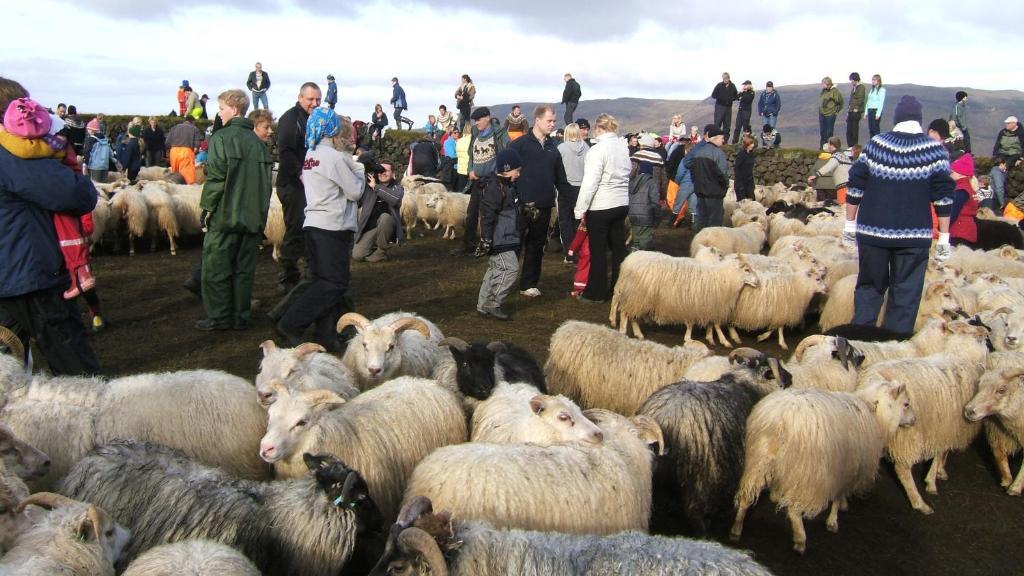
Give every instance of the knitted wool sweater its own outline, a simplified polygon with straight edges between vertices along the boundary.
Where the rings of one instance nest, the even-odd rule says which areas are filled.
[[[877,135],[872,138],[850,170],[847,203],[859,206],[857,217],[857,243],[889,248],[906,247],[929,247],[933,235],[930,205],[934,205],[936,216],[949,217],[952,207],[954,183],[950,175],[949,157],[941,142],[933,141],[921,132],[920,124],[916,122],[904,122],[894,127],[894,131]]]

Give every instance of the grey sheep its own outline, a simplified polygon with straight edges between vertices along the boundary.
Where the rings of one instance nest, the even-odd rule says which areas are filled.
[[[191,540],[158,546],[147,551],[130,564],[122,576],[261,576],[259,570],[240,552],[223,544],[204,540]]]

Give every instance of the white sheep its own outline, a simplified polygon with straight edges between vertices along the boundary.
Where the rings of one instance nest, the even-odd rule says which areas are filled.
[[[292,391],[306,391],[320,389],[331,390],[347,400],[351,399],[359,393],[352,371],[338,358],[328,353],[321,345],[314,343],[304,343],[294,348],[280,350],[271,339],[260,344],[262,356],[255,381],[257,396],[261,404],[266,405],[273,403],[273,391],[269,385],[272,380],[280,380]]]
[[[840,262],[857,258],[856,249],[844,246],[839,238],[828,236],[784,236],[773,243],[768,255],[791,260],[788,253],[803,248],[811,254],[820,262],[828,268]]]
[[[135,255],[134,239],[145,237],[149,220],[149,207],[137,186],[130,186],[120,189],[112,198],[111,203],[112,219],[116,222],[123,222],[128,238],[130,255]]]
[[[41,492],[29,496],[19,504],[17,514],[26,513],[30,526],[17,537],[12,549],[0,559],[0,572],[6,576],[74,575],[115,576],[114,565],[128,541],[129,535],[125,529],[115,523],[105,511],[91,504],[75,501],[57,494]]]
[[[19,503],[31,493],[23,480],[44,476],[51,464],[47,455],[21,440],[5,425],[0,422],[0,557],[13,546],[14,541],[23,529],[24,516],[16,513]]]
[[[438,217],[437,223],[444,226],[443,239],[455,240],[457,230],[464,230],[466,225],[467,211],[470,198],[468,194],[441,192],[433,192],[427,196],[425,201],[427,206],[436,210]]]
[[[285,231],[283,208],[278,198],[276,193],[272,193],[264,234],[267,240],[267,243],[273,246],[273,260],[278,261],[280,257],[280,247],[283,242]]]
[[[753,221],[740,227],[733,228],[723,227],[707,227],[700,230],[694,237],[691,243],[690,250],[691,256],[695,255],[700,248],[704,246],[715,247],[722,254],[758,254],[764,245],[766,236],[764,223],[755,216]]]
[[[202,233],[202,229],[200,220],[202,210],[200,203],[203,185],[199,184],[186,185],[182,184],[174,184],[166,182],[160,182],[173,200],[175,214],[178,220],[178,227],[180,235],[198,235]]]
[[[406,225],[407,232],[406,236],[411,238],[411,230],[415,227],[417,219],[422,220],[427,229],[437,229],[440,225],[438,211],[427,205],[427,198],[434,193],[445,193],[446,189],[441,183],[418,176],[405,176],[401,182],[405,192],[403,199],[403,205],[406,198],[415,203],[415,210],[406,210],[402,220]],[[410,226],[406,216],[412,215],[412,223]]]
[[[190,540],[158,546],[150,549],[134,560],[121,576],[260,576],[260,571],[240,552],[226,545],[206,540]]]
[[[799,237],[808,235],[805,232],[806,226],[801,220],[787,217],[782,212],[777,212],[768,215],[768,242],[769,246],[774,247],[781,238],[791,236]]]
[[[856,389],[858,381],[858,369],[864,361],[864,355],[845,338],[812,334],[799,343],[789,361],[785,363],[785,369],[791,373],[793,387],[798,388],[815,388],[833,391],[851,392]]]
[[[990,312],[986,311],[980,314],[980,319],[991,330],[990,339],[996,351],[1007,352],[1021,351],[1024,341],[1024,309],[1001,308]]]
[[[91,214],[93,222],[93,232],[89,235],[90,253],[96,245],[108,231],[112,223],[113,214],[110,200],[100,195]]]
[[[658,324],[686,324],[685,341],[690,341],[694,324],[707,326],[709,342],[714,343],[713,328],[724,345],[729,345],[721,326],[727,324],[732,317],[740,292],[744,286],[757,286],[760,280],[750,265],[743,261],[739,255],[731,255],[719,261],[715,257],[705,258],[710,252],[706,249],[693,258],[678,258],[655,252],[640,251],[632,253],[623,261],[612,299],[609,319],[614,327],[618,321],[621,332],[626,333],[630,327],[637,336],[643,338],[638,321],[646,319]]]
[[[658,343],[631,339],[607,327],[576,321],[566,321],[551,336],[548,358],[544,367],[546,384],[551,393],[565,395],[585,408],[603,408],[632,416],[649,395],[658,389],[680,380],[688,368],[700,360],[711,355],[710,350],[701,342],[690,342],[684,346],[668,347]]]
[[[1010,252],[1000,249],[992,253],[973,250],[964,246],[957,246],[952,250],[952,254],[945,264],[945,266],[956,270],[965,275],[976,272],[990,272],[995,273],[1005,278],[1024,278],[1024,263],[1017,260],[1015,251]]]
[[[171,171],[169,167],[151,166],[141,167],[138,173],[137,180],[156,181],[162,181]]]
[[[487,521],[495,527],[585,534],[612,534],[624,530],[648,530],[651,501],[653,455],[647,442],[663,443],[660,429],[654,421],[644,416],[629,418],[603,410],[591,410],[584,413],[604,432],[604,443],[589,447],[578,443],[553,445],[469,443],[444,447],[433,452],[416,467],[406,489],[406,501],[423,495],[458,518]]]
[[[737,228],[753,221],[757,221],[768,222],[766,207],[757,201],[745,199],[737,203],[730,216],[729,220],[733,227]]]
[[[756,405],[747,421],[744,470],[735,501],[738,512],[729,535],[734,542],[740,538],[747,510],[756,502],[762,489],[767,487],[772,501],[781,509],[785,508],[792,529],[794,550],[802,554],[807,549],[803,518],[812,518],[831,505],[826,525],[830,532],[838,532],[838,510],[845,509],[848,496],[865,492],[872,486],[877,475],[878,463],[888,440],[902,427],[913,426],[915,415],[903,385],[877,380],[853,393],[832,392],[813,389],[792,389],[772,393]]]
[[[464,442],[467,437],[466,421],[460,400],[456,396],[433,381],[419,378],[402,377],[391,380],[348,401],[327,389],[292,393],[282,382],[271,383],[277,398],[267,409],[269,417],[265,435],[261,441],[259,454],[266,461],[273,464],[279,477],[301,477],[309,472],[302,460],[305,453],[326,453],[338,457],[363,475],[375,500],[385,517],[395,517],[406,482],[416,465],[428,454],[442,446]]]
[[[432,322],[412,313],[392,312],[371,321],[357,313],[347,313],[338,320],[337,327],[338,332],[351,325],[359,333],[348,344],[342,361],[352,372],[360,389],[365,390],[397,376],[407,376],[430,377],[440,361],[450,355],[446,349],[438,346],[444,335]]]
[[[986,435],[1001,477],[1001,484],[1010,496],[1020,496],[1024,487],[1024,465],[1022,465],[1015,478],[1011,477],[1008,458],[1021,450],[1024,439],[1024,355],[1013,353],[1013,362],[1017,366],[987,371],[980,380],[977,393],[964,407],[964,417],[971,422],[985,421]]]
[[[954,292],[952,282],[940,280],[925,283],[922,294],[914,329],[919,331],[932,316],[955,316],[963,310],[960,302]],[[827,331],[833,327],[851,323],[854,315],[854,298],[858,275],[851,275],[837,281],[824,304],[819,319],[819,326],[822,331]],[[881,325],[884,318],[885,305],[883,304],[876,325]]]
[[[603,432],[584,415],[578,406],[566,397],[541,394],[533,385],[517,383],[500,383],[488,399],[477,404],[473,413],[470,440],[474,442],[505,443],[530,443],[540,445],[549,445],[562,442],[580,442],[588,444],[599,444],[603,439]]]
[[[148,205],[150,219],[147,225],[148,230],[152,236],[151,251],[155,250],[159,231],[166,233],[169,241],[171,254],[176,255],[176,244],[175,239],[179,234],[175,202],[160,183],[148,183],[141,188],[140,193]]]
[[[746,330],[765,329],[764,333],[758,336],[758,341],[765,341],[777,330],[779,346],[784,350],[788,349],[784,336],[784,328],[801,324],[811,301],[816,295],[825,293],[827,289],[823,281],[823,271],[808,267],[800,268],[780,259],[756,255],[742,258],[751,267],[760,280],[757,286],[744,286],[739,295],[729,323],[732,337],[739,343],[739,337],[733,328],[738,327]]]

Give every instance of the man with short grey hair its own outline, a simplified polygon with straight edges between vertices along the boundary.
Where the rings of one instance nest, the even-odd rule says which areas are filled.
[[[261,101],[264,109],[269,109],[266,91],[270,88],[270,79],[268,74],[262,70],[262,66],[260,62],[256,62],[254,70],[250,72],[246,84],[252,95],[253,110],[258,110]]]

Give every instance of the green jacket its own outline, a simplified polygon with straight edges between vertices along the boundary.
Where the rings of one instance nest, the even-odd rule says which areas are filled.
[[[211,213],[210,226],[222,232],[241,232],[255,234],[264,230],[270,203],[272,158],[266,145],[254,134],[252,121],[236,116],[210,138],[206,168],[206,179],[201,196],[200,207]]]
[[[859,83],[856,87],[851,90],[851,93],[849,105],[849,112],[855,114],[860,115],[864,113],[866,100],[866,89],[863,83]]]
[[[834,116],[843,108],[844,102],[844,97],[834,85],[832,88],[825,90],[823,89],[819,97],[819,114],[825,116]]]

